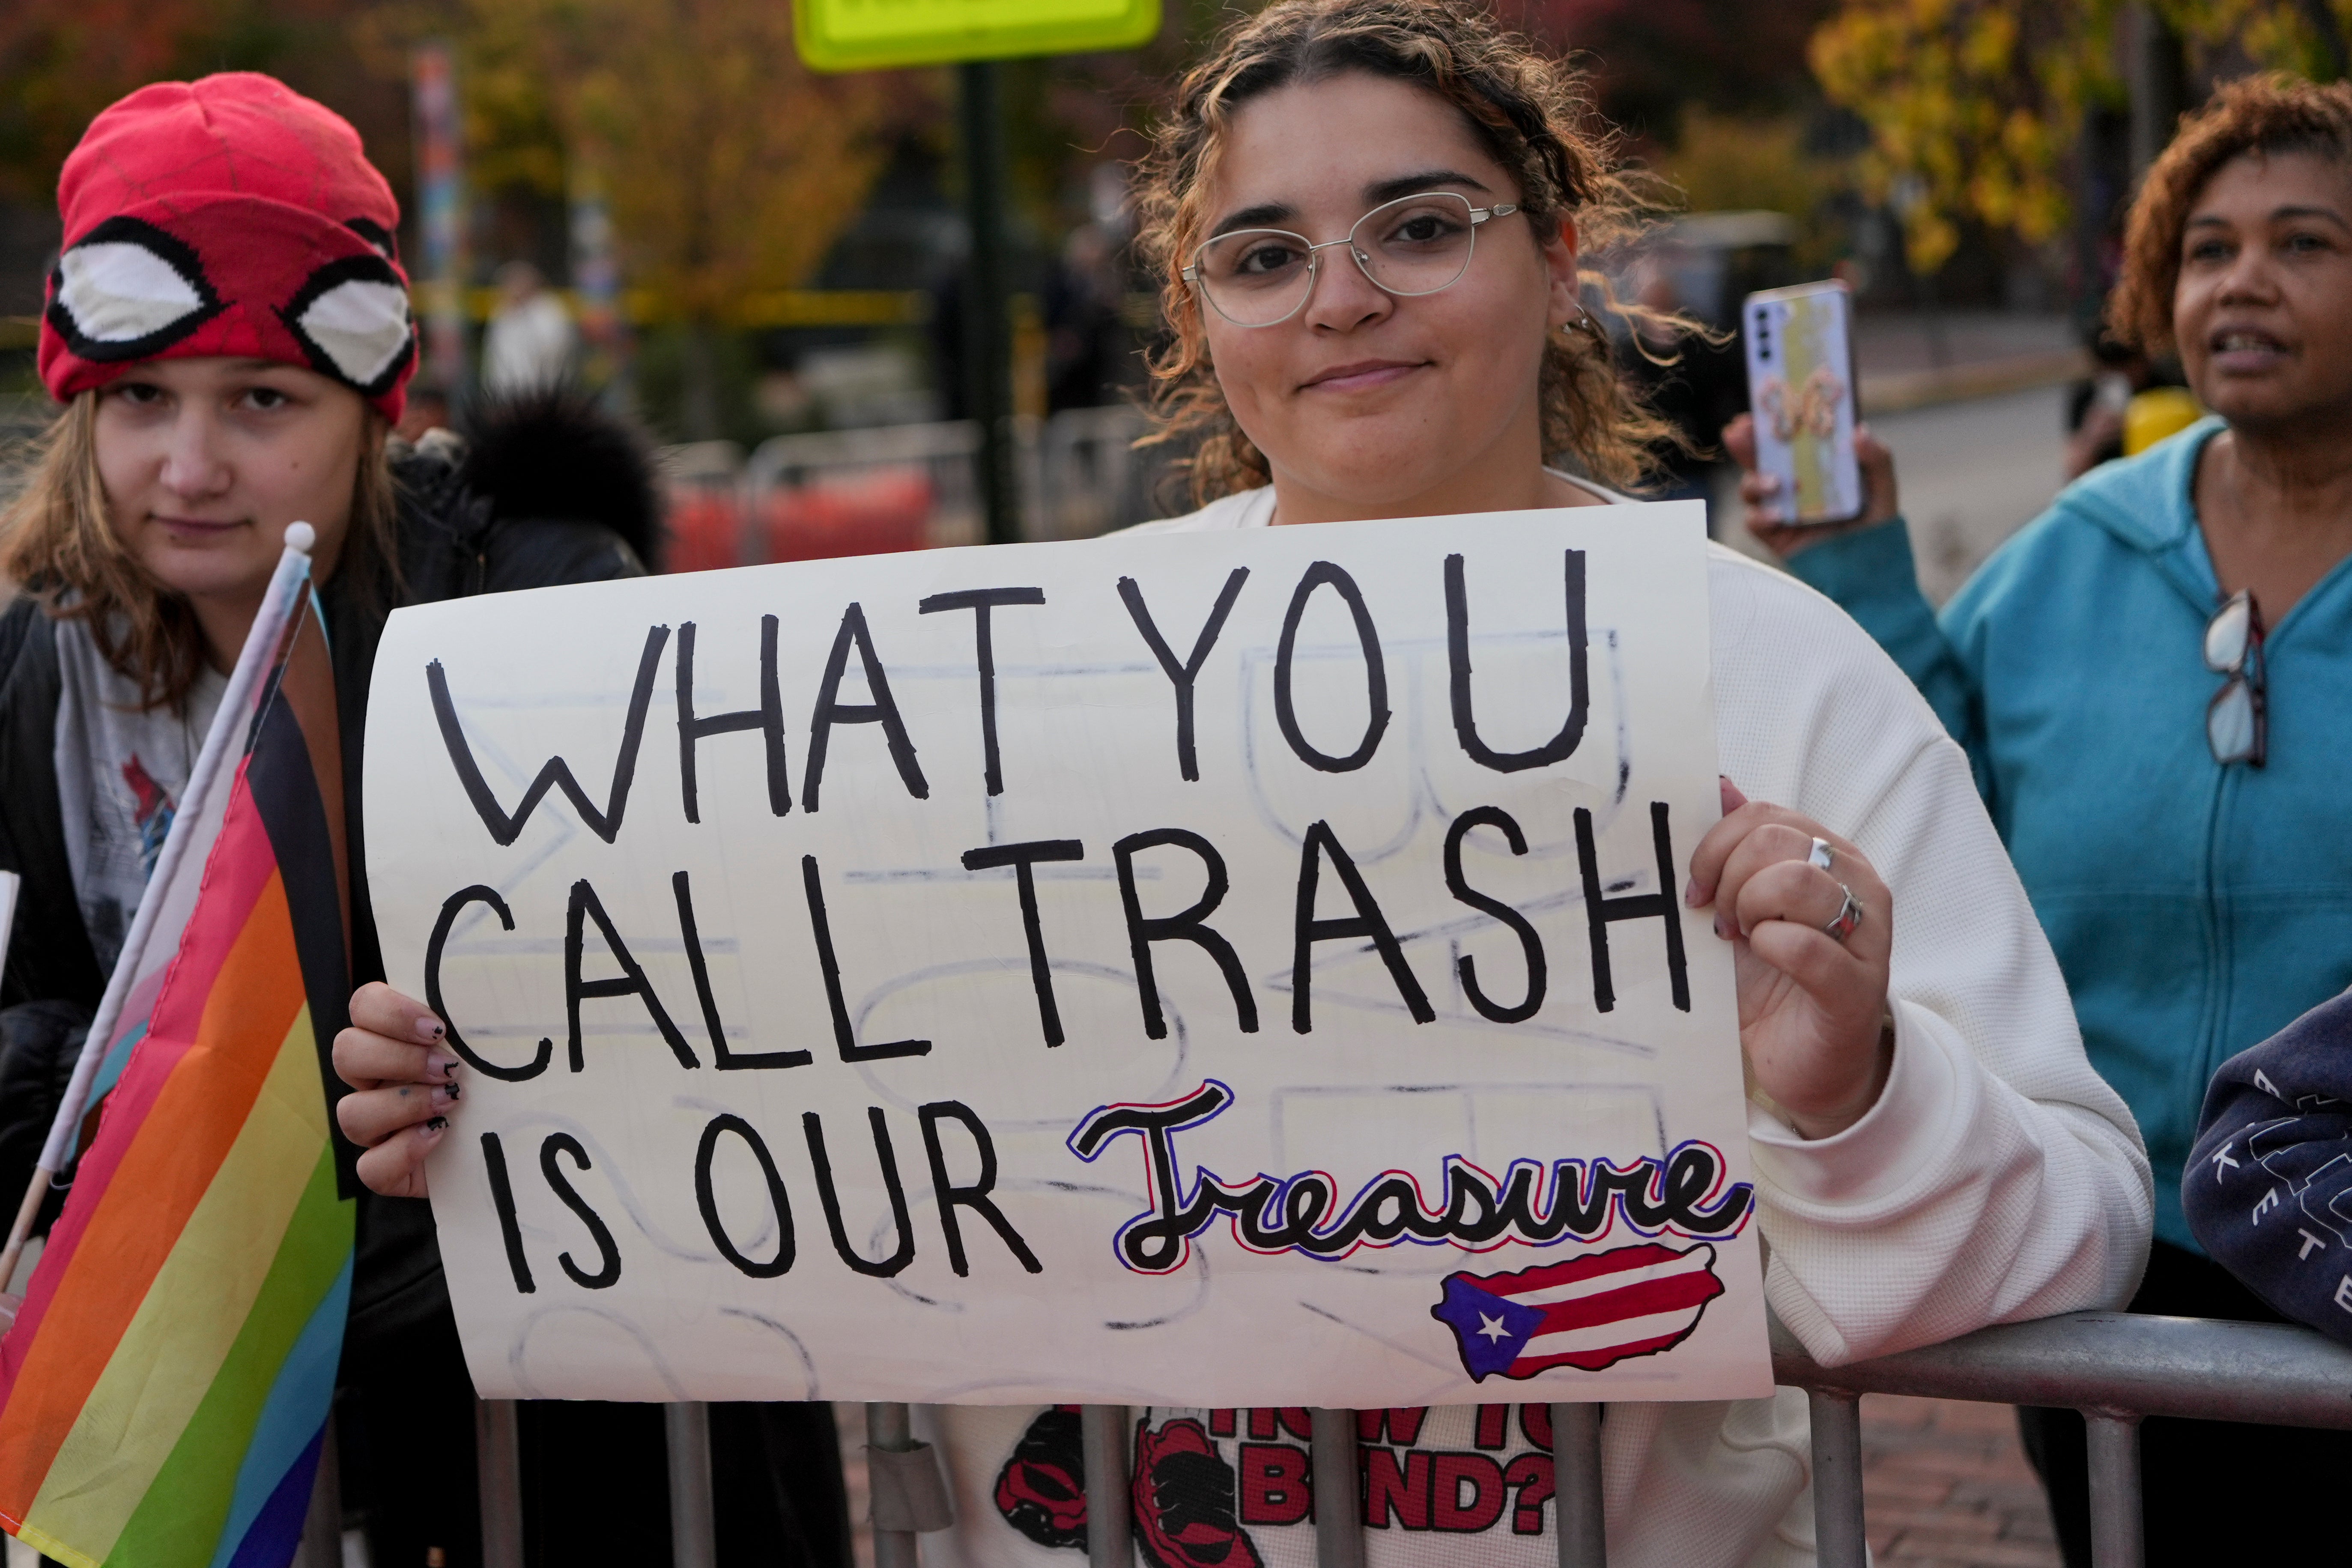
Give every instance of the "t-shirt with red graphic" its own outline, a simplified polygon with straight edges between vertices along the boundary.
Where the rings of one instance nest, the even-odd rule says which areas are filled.
[[[1369,1568],[1553,1568],[1558,1560],[1549,1405],[1487,1405],[1358,1412],[1358,1509]],[[1130,1512],[1138,1562],[1147,1568],[1313,1568],[1317,1559],[1309,1414],[1304,1407],[1234,1409],[1156,1407],[1129,1413]],[[1086,1550],[1087,1512],[1078,1406],[1049,1407],[934,1407],[925,1412],[924,1435],[941,1448],[955,1496],[958,1521],[952,1532],[922,1538],[929,1568],[1081,1568]],[[1603,1424],[1657,1428],[1676,1465],[1706,1469],[1710,1491],[1727,1482],[1749,1503],[1796,1498],[1793,1531],[1768,1518],[1656,1519],[1664,1529],[1617,1527],[1612,1563],[1755,1563],[1784,1568],[1811,1562],[1803,1430],[1774,1407],[1802,1396],[1786,1393],[1780,1399],[1726,1404],[1604,1406]]]

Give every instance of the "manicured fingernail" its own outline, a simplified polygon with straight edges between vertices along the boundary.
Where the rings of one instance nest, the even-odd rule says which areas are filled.
[[[460,1097],[457,1086],[452,1084],[435,1087],[432,1090],[432,1103],[437,1106],[446,1106],[456,1101]]]
[[[1714,921],[1714,929],[1717,935],[1723,940],[1731,940],[1733,932],[1729,928],[1729,921],[1725,915],[1718,913]]]
[[[1696,909],[1704,906],[1705,900],[1699,885],[1694,877],[1686,884],[1684,898],[1686,906]]]
[[[446,1131],[449,1125],[448,1120],[443,1116],[436,1115],[423,1124],[423,1137],[427,1142],[436,1139]]]
[[[436,1042],[443,1038],[445,1032],[444,1025],[436,1018],[427,1015],[417,1018],[415,1025],[416,1036],[419,1039],[428,1043]]]
[[[458,1066],[458,1058],[435,1054],[428,1057],[428,1076],[454,1082]]]

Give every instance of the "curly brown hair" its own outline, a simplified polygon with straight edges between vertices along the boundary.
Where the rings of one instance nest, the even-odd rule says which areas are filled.
[[[1573,214],[1585,255],[1637,238],[1665,189],[1621,162],[1621,136],[1597,120],[1585,77],[1472,6],[1443,0],[1281,0],[1228,28],[1206,59],[1188,71],[1139,170],[1138,247],[1161,282],[1161,305],[1171,338],[1150,358],[1156,428],[1148,442],[1196,442],[1186,464],[1195,505],[1269,481],[1267,460],[1234,420],[1210,363],[1198,302],[1180,274],[1204,221],[1202,189],[1230,118],[1243,104],[1279,88],[1354,71],[1413,83],[1458,108],[1523,192],[1518,202],[1538,233]],[[1591,477],[1622,486],[1638,485],[1678,437],[1617,374],[1607,336],[1587,319],[1549,337],[1541,372],[1542,438],[1547,458],[1570,458]],[[1612,312],[1689,331],[1695,324],[1617,300],[1604,275],[1588,268],[1580,275],[1586,295]]]
[[[2277,72],[2243,78],[2221,87],[2205,107],[2184,118],[2176,137],[2150,167],[2127,218],[2122,276],[2108,305],[2108,321],[2113,334],[2153,354],[2173,348],[2173,299],[2180,271],[2183,237],[2193,206],[2216,172],[2242,154],[2313,153],[2340,165],[2352,166],[2352,84],[2337,82],[2323,86]]]

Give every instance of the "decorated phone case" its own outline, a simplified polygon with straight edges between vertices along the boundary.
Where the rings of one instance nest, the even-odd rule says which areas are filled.
[[[1778,476],[1793,510],[1785,521],[1810,525],[1850,521],[1863,510],[1863,493],[1854,444],[1856,398],[1851,332],[1851,295],[1844,282],[1824,281],[1750,294],[1743,304],[1747,365],[1759,471]]]

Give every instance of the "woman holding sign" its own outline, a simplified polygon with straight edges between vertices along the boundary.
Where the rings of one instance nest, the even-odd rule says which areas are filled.
[[[2149,1176],[2126,1111],[2084,1062],[2062,980],[1955,746],[1898,669],[1834,606],[1784,577],[1718,551],[1708,568],[1723,817],[1696,846],[1685,896],[1735,952],[1770,1303],[1819,1358],[1839,1362],[1941,1340],[1990,1323],[2116,1302],[2138,1277],[2150,1218]],[[1170,434],[1200,440],[1194,514],[1151,528],[1197,531],[1617,503],[1661,427],[1623,389],[1588,310],[1580,253],[1631,233],[1635,198],[1591,132],[1574,77],[1467,10],[1434,0],[1289,0],[1236,26],[1183,83],[1143,184],[1144,247],[1161,272],[1173,341],[1158,367]],[[1612,1560],[1622,1564],[1804,1563],[1812,1560],[1805,1402],[1791,1391],[1758,1402],[1612,1406],[1603,1427]],[[1545,1405],[1367,1412],[1373,1525],[1439,1532],[1391,1559],[1551,1563]],[[1296,1560],[1307,1513],[1298,1412],[1150,1412],[1135,1456],[1138,1538],[1159,1568]],[[1076,1415],[1065,1410],[950,1407],[940,1420],[961,1500],[951,1550],[965,1562],[1055,1563],[1084,1540]],[[380,1190],[417,1193],[439,1129],[390,1084],[427,1082],[437,1019],[381,990],[360,996],[337,1058],[368,1089],[343,1101],[344,1126],[373,1146],[360,1169]]]
[[[2352,732],[2352,88],[2258,77],[2225,86],[2151,166],[2131,212],[2111,329],[2148,353],[2175,352],[2207,418],[2143,454],[2093,469],[1994,554],[1938,615],[1920,595],[1887,453],[1864,447],[1871,506],[1850,529],[1782,527],[1768,480],[1749,475],[1750,526],[1801,577],[1847,607],[1910,673],[1963,745],[2072,987],[2093,1061],[2125,1094],[2146,1132],[2158,1179],[2155,1244],[2135,1310],[2261,1321],[2279,1315],[2205,1253],[2192,1229],[2202,1204],[2240,1227],[2263,1221],[2266,1180],[2242,1207],[2221,1184],[2245,1173],[2189,1157],[2207,1085],[2222,1064],[2352,984],[2352,859],[2344,828],[2342,763]],[[2282,1495],[2332,1484],[2348,1451],[2338,1435],[2154,1418],[2142,1428],[2149,1562],[2209,1562],[2227,1546],[2208,1500],[2255,1487]],[[2024,1426],[2071,1563],[2090,1561],[2084,1427],[2073,1411],[2026,1411]],[[2338,1236],[2305,1215],[2326,1205],[2306,1196],[2303,1213],[2264,1227],[2279,1247],[2272,1300],[2328,1301],[2345,1276]]]
[[[63,406],[23,491],[0,516],[5,574],[24,590],[0,619],[0,864],[24,877],[0,1010],[0,1180],[13,1213],[291,524],[310,525],[318,598],[332,647],[351,865],[349,952],[358,975],[382,973],[363,870],[358,781],[372,659],[394,605],[641,574],[657,515],[646,465],[625,431],[559,399],[490,413],[468,446],[440,431],[413,446],[393,435],[416,362],[394,201],[348,122],[267,77],[237,73],[146,87],[100,114],[64,168],[58,196],[67,245],[52,276],[38,351],[44,384]],[[432,1223],[423,1205],[362,1195],[340,1378],[345,1491],[381,1564],[474,1562],[479,1538],[468,1462],[475,1405],[458,1357]],[[586,1465],[661,1466],[659,1419],[610,1407],[529,1426],[533,1468],[579,1481]],[[627,1522],[598,1518],[576,1550],[628,1550]],[[766,1477],[753,1478],[775,1552],[786,1545]],[[567,1510],[533,1526],[542,1548],[561,1553]]]

